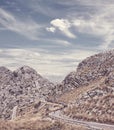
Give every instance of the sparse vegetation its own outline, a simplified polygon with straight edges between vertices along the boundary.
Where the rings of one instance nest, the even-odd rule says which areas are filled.
[[[114,123],[114,96],[113,94],[108,92],[107,95],[105,92],[105,95],[99,96],[94,95],[94,97],[87,97],[87,95],[85,95],[85,98],[83,94],[78,100],[77,98],[77,100],[74,104],[69,106],[64,112],[64,114],[67,114],[65,115],[72,117],[70,118],[81,119],[91,121],[93,121],[105,123]],[[98,90],[97,88],[93,91],[97,90],[96,91]]]
[[[61,121],[57,121],[41,120],[23,120],[25,121],[21,120],[17,120],[19,121],[12,121],[14,122],[10,121],[5,122],[7,121],[0,121],[0,130],[89,130],[88,128],[80,125],[75,125],[64,123],[59,122]]]
[[[114,122],[114,51],[110,51],[103,54],[101,53],[86,59],[80,63],[78,67],[76,72],[70,73],[60,85],[55,85],[42,77],[34,70],[26,66],[22,67],[13,73],[7,69],[3,67],[0,68],[0,79],[1,87],[0,85],[1,93],[0,97],[1,101],[0,112],[0,117],[4,119],[10,119],[13,112],[14,116],[13,120],[0,120],[0,130],[88,130],[88,127],[85,125],[73,123],[68,120],[65,121],[65,117],[61,122],[61,117],[56,119],[56,118],[52,119],[50,112],[52,112],[56,115],[57,110],[62,111],[64,115],[73,119],[77,119],[97,122],[113,124]],[[16,104],[17,110],[13,111],[15,107]]]

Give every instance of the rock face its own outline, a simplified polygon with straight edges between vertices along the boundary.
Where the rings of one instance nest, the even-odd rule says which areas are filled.
[[[67,90],[73,89],[77,88],[77,90],[81,87],[85,87],[90,86],[90,88],[81,94],[69,104],[69,108],[65,111],[65,113],[73,118],[79,118],[83,119],[96,121],[108,123],[114,123],[114,51],[108,51],[110,52],[102,53],[98,54],[90,57],[84,60],[78,65],[77,70],[77,71],[70,74],[66,77],[62,84],[62,86],[68,88]]]
[[[75,94],[79,96],[74,98],[76,99],[70,97],[69,100],[71,100],[68,105],[69,106],[64,113],[74,118],[78,118],[97,121],[104,122],[114,123],[114,50],[108,52],[97,54],[88,58],[87,58],[81,62],[78,66],[76,71],[72,72],[68,75],[66,77],[60,85],[55,85],[47,80],[48,79],[45,79],[40,75],[33,69],[27,66],[24,66],[13,72],[4,67],[0,67],[0,118],[11,119],[11,115],[14,119],[16,115],[16,111],[17,105],[19,109],[20,108],[26,107],[33,103],[37,102],[40,99],[45,100],[58,101],[60,101],[56,99],[63,94],[68,92],[69,95]],[[83,90],[85,91],[80,90],[80,88],[88,88]],[[75,92],[70,94],[71,90]],[[79,89],[79,95],[78,93],[77,89],[78,91]],[[62,99],[67,99],[66,97]],[[64,101],[61,103],[65,103]],[[75,89],[76,91],[73,90]]]
[[[107,82],[107,78],[105,81],[101,86],[95,86],[94,88],[87,91],[79,95],[79,96],[75,101],[70,104],[65,113],[66,114],[69,116],[70,114],[70,117],[75,118],[83,119],[87,120],[100,122],[105,123],[114,123],[114,79],[113,81],[113,85],[111,86],[110,87],[110,83],[104,83],[106,82]],[[113,76],[114,78],[114,73]]]
[[[103,53],[100,53],[93,56],[87,58],[80,63],[79,64],[76,71],[74,72],[72,72],[68,75],[66,77],[63,81],[61,85],[63,87],[63,91],[68,91],[74,88],[78,88],[78,87],[90,84],[90,82],[94,81],[95,80],[108,75],[113,71],[114,71],[114,50],[112,51],[107,52]]]
[[[50,82],[46,79],[45,79],[40,75],[33,69],[27,66],[24,66],[13,72],[4,67],[0,67],[0,118],[10,119],[12,114],[13,109],[15,106],[22,107],[26,106],[27,107],[28,105],[33,103],[40,99],[45,100],[49,99],[48,98],[49,93],[51,93],[52,89],[54,86],[54,84]]]

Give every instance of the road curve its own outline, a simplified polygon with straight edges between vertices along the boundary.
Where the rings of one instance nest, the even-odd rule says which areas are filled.
[[[81,121],[74,119],[72,119],[66,116],[62,115],[60,111],[54,111],[56,112],[51,112],[49,115],[50,117],[55,119],[62,120],[65,122],[73,124],[77,125],[75,124],[79,124],[84,125],[87,127],[92,129],[90,130],[114,130],[114,125],[112,125],[100,123],[93,122]]]

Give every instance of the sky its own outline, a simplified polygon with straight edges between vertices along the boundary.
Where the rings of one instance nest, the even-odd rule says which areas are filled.
[[[114,48],[114,0],[107,0],[109,1],[103,0],[0,0],[0,65],[7,67],[12,70],[14,70],[24,65],[27,65],[35,69],[38,73],[52,81],[62,81],[67,74],[73,71],[75,71],[78,64],[80,62],[87,57],[103,51],[109,50]]]

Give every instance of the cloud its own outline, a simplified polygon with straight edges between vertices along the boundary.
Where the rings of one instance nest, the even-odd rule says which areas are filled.
[[[104,6],[102,7],[107,6],[113,6],[114,4],[113,0],[107,0],[109,1],[101,0],[95,0],[97,1],[89,0],[85,0],[87,1],[83,0],[82,1],[76,0],[72,0],[76,2],[77,1],[81,2],[79,3],[81,4],[89,6],[102,6],[100,7]]]
[[[101,49],[105,49],[109,48],[109,47],[112,43],[114,40],[114,26],[113,22],[114,22],[113,12],[111,11],[111,7],[108,11],[109,6],[108,8],[105,8],[105,10],[101,10],[98,14],[94,14],[94,15],[89,18],[91,19],[73,19],[72,22],[74,24],[72,24],[78,32],[87,34],[95,36],[102,39],[102,42],[100,46],[98,47]]]
[[[26,0],[24,1],[20,0],[11,6],[7,5],[1,6],[0,11],[0,23],[1,27],[0,30],[0,34],[4,30],[9,30],[17,33],[22,35],[29,39],[35,40],[39,40],[40,42],[26,40],[29,42],[24,41],[23,46],[25,42],[25,49],[0,49],[0,59],[1,65],[14,69],[23,65],[23,64],[28,65],[34,68],[41,74],[47,77],[51,78],[60,77],[64,78],[69,72],[75,70],[78,63],[85,58],[96,53],[95,49],[99,49],[103,50],[109,48],[113,44],[114,38],[114,4],[113,0],[103,1],[105,0],[95,0],[97,1],[89,0],[58,0],[60,1],[54,0],[49,0],[45,2],[41,0]],[[6,40],[9,47],[15,47],[12,41],[16,41],[15,40],[10,41]],[[54,34],[59,33],[63,36],[57,35],[50,35],[49,32]],[[17,44],[22,39],[16,39]],[[100,43],[93,45],[93,44],[98,42],[100,38]],[[2,35],[6,36],[6,31]],[[17,13],[16,9],[21,11]],[[46,50],[41,50],[42,47]],[[91,50],[84,50],[89,48]],[[18,47],[23,48],[21,46],[22,44]],[[13,33],[11,38],[13,39]],[[87,44],[89,46],[83,46]],[[31,46],[34,49],[30,49]],[[28,20],[28,15],[30,16]]]
[[[80,4],[85,7],[88,7],[89,11],[88,14],[88,18],[86,18],[83,16],[79,18],[75,18],[73,19],[73,23],[75,27],[76,30],[81,33],[89,34],[91,38],[91,35],[95,36],[102,39],[101,43],[98,48],[102,50],[110,49],[110,45],[112,45],[114,40],[114,9],[113,11],[114,5],[114,1],[112,0],[106,1],[102,0],[98,0],[94,1],[92,0],[89,0],[85,1],[79,1]],[[94,12],[92,12],[93,8],[94,10]],[[90,11],[91,10],[91,13]]]
[[[59,30],[65,35],[70,38],[75,38],[77,35],[75,34],[80,34],[79,39],[80,38],[84,39],[83,38],[83,34],[88,35],[89,38],[94,37],[96,37],[96,39],[100,39],[100,42],[98,48],[102,50],[107,49],[111,48],[110,47],[114,42],[114,9],[113,11],[114,5],[114,1],[112,0],[107,1],[101,0],[95,0],[97,1],[89,0],[72,0],[72,2],[67,0],[56,1],[60,5],[66,6],[68,7],[68,11],[61,19],[54,19],[50,22],[52,26]],[[78,8],[80,7],[81,9],[77,11],[75,10],[77,9],[72,7],[75,6]],[[93,43],[93,41],[90,42]],[[92,46],[91,44],[90,46]],[[97,40],[96,41],[97,43]]]
[[[58,44],[66,46],[70,46],[71,44],[71,43],[65,40],[61,40],[55,39],[55,42]]]
[[[70,38],[76,38],[76,34],[75,36],[74,34],[69,31],[71,30],[69,30],[71,26],[70,22],[66,19],[55,19],[51,21],[50,24],[55,28],[59,30],[65,35]]]
[[[46,41],[50,42],[57,45],[61,45],[66,47],[71,45],[71,43],[65,40],[57,39],[46,39]]]
[[[114,26],[113,21],[114,23],[114,17],[112,17],[113,11],[111,11],[111,8],[107,7],[106,12],[104,9],[99,11],[99,13],[98,14],[94,14],[93,17],[90,13],[90,18],[88,19],[82,18],[84,17],[78,18],[73,18],[73,17],[69,19],[55,19],[50,22],[50,25],[51,23],[52,27],[47,29],[49,30],[47,31],[54,32],[56,31],[56,29],[60,30],[63,34],[70,38],[76,38],[76,32],[77,32],[81,34],[88,34],[91,38],[91,36],[95,36],[96,38],[100,38],[102,40],[100,46],[99,44],[99,49],[101,49],[101,50],[109,48],[109,47],[112,43],[114,40]],[[72,27],[74,31],[74,35],[72,32],[71,34]],[[110,11],[107,11],[108,10]]]
[[[0,24],[7,29],[13,31],[22,35],[30,39],[34,40],[38,40],[39,31],[40,27],[38,24],[33,21],[28,21],[24,22],[19,20],[14,17],[16,16],[14,16],[10,13],[6,11],[5,10],[0,8]]]
[[[18,68],[19,67],[24,65],[28,65],[32,67],[37,70],[37,72],[44,76],[48,78],[50,78],[55,81],[54,79],[56,78],[60,81],[70,72],[76,69],[77,64],[83,59],[90,55],[95,54],[95,52],[83,50],[78,50],[78,49],[74,51],[73,50],[71,51],[60,53],[62,54],[57,53],[45,52],[47,51],[40,49],[34,48],[32,49],[0,49],[0,56],[1,66],[5,66],[13,70]]]
[[[26,1],[11,2],[7,2],[5,3],[9,3],[6,8],[6,5],[4,5],[4,9],[0,8],[0,24],[5,28],[0,28],[0,32],[6,29],[13,31],[33,40],[40,40],[45,37],[45,40],[48,36],[47,33],[51,32],[56,34],[57,32],[61,33],[66,36],[69,41],[73,42],[77,40],[84,39],[83,36],[87,35],[91,40],[95,35],[95,39],[100,39],[101,43],[102,44],[98,47],[102,49],[106,49],[108,48],[113,44],[114,38],[113,36],[114,32],[114,11],[113,9],[114,5],[114,1],[112,0],[105,1],[103,0],[95,0],[97,1],[89,0],[70,0],[72,1],[66,0],[57,1],[55,0],[51,1],[51,0],[44,2],[41,0],[24,0]],[[5,8],[9,11],[12,7],[14,10],[18,9],[16,8],[21,9],[20,14],[26,17],[24,18],[24,21],[16,15],[16,11],[12,14],[5,10]],[[28,21],[26,20],[25,19],[29,14],[32,20],[28,19]],[[54,35],[53,36],[57,38],[58,36],[62,37],[62,39],[66,38],[59,35]],[[92,40],[87,43],[91,43],[91,48],[94,43]],[[39,21],[40,25],[36,22],[34,21]],[[50,34],[50,39],[53,39]],[[49,23],[50,25],[46,28],[46,27]],[[50,20],[50,23],[46,22]],[[22,12],[24,7],[24,12]],[[9,5],[12,3],[12,6]],[[62,42],[59,42],[59,44],[62,43]],[[97,44],[97,40],[95,41]],[[46,29],[45,31],[43,30]],[[62,40],[57,40],[60,41]],[[68,44],[64,42],[63,42],[64,43]]]
[[[48,28],[47,26],[46,30],[50,32],[53,32],[54,33],[56,29],[54,27],[50,27]]]

